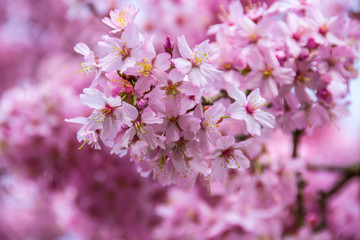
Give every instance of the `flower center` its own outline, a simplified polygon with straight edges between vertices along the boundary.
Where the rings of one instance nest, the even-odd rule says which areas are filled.
[[[203,47],[197,46],[195,52],[194,50],[195,55],[193,61],[192,60],[193,64],[193,65],[197,66],[203,64],[203,63],[207,63],[208,59],[208,54],[209,56],[210,52],[204,52],[205,47]]]
[[[145,132],[146,128],[144,123],[139,121],[138,120],[135,124],[135,128],[137,131],[143,133],[141,134],[145,134]]]
[[[201,127],[215,133],[215,132],[219,131],[216,129],[220,126],[215,122],[215,117],[213,116],[209,116],[205,118],[201,125],[203,126]]]
[[[323,25],[319,28],[319,33],[323,35],[326,35],[328,31],[328,28],[325,24]]]
[[[245,108],[246,108],[247,113],[252,114],[254,110],[255,110],[253,106],[250,105],[252,104],[247,104]]]
[[[113,46],[113,52],[118,54],[118,55],[123,57],[124,58],[128,57],[130,54],[130,50],[131,49],[127,48],[127,44],[125,43],[123,44],[121,44]]]
[[[86,75],[93,71],[95,69],[93,65],[88,65],[85,63],[80,63],[80,66],[82,69],[76,72],[78,73],[82,72],[85,76]]]
[[[180,87],[182,83],[182,81],[174,84],[173,85],[171,81],[168,81],[168,85],[160,88],[160,89],[165,90],[165,95],[166,95],[165,99],[168,99],[168,96],[173,96],[174,99],[176,96],[181,94],[181,89]]]
[[[107,116],[111,116],[113,113],[113,108],[109,106],[105,106],[105,107],[106,108],[102,109],[102,113]]]
[[[100,110],[93,110],[98,114],[92,119],[96,122],[105,124],[107,122],[108,118],[112,116],[113,114],[114,109],[110,106],[106,105],[105,108],[104,108]]]
[[[154,67],[151,63],[149,59],[143,59],[142,62],[137,63],[138,66],[139,64],[139,71],[136,71],[136,72],[145,77],[149,76],[151,72]]]
[[[120,10],[118,16],[115,16],[115,20],[118,24],[119,26],[124,27],[127,25],[128,18],[131,13],[130,12],[125,10],[124,8],[121,12]]]
[[[233,150],[231,147],[227,149],[222,152],[222,155],[227,159],[228,159],[234,156]]]
[[[264,78],[268,78],[272,76],[271,73],[271,69],[266,69],[263,74],[264,76]]]

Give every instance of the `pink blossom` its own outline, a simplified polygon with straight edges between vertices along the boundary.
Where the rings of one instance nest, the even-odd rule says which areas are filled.
[[[207,153],[211,145],[215,145],[218,138],[221,137],[219,126],[219,123],[225,115],[226,109],[221,103],[216,103],[204,111],[200,105],[197,105],[194,111],[194,115],[201,120],[201,127],[197,134],[197,137],[199,140],[200,147],[203,153]]]
[[[210,51],[208,44],[209,40],[205,40],[200,44],[196,46],[194,52],[191,50],[186,40],[184,35],[178,38],[178,47],[182,58],[177,58],[172,60],[176,68],[184,74],[188,74],[190,81],[196,86],[203,86],[207,84],[221,79],[221,72],[217,70],[211,65],[207,63],[209,59]]]
[[[134,135],[140,141],[145,141],[143,147],[149,147],[150,149],[154,149],[158,146],[164,146],[155,133],[154,129],[152,128],[152,124],[160,124],[164,121],[160,117],[156,116],[154,112],[147,108],[142,112],[140,119],[137,119],[138,117],[136,113],[136,117],[131,119],[132,121],[129,126],[129,128],[124,128],[123,133],[120,140],[113,148],[117,149],[115,152],[125,148],[129,148],[129,144],[133,142]],[[141,151],[136,153],[140,155]],[[134,108],[134,113],[137,112]]]
[[[129,5],[125,7],[124,7],[120,10],[118,9],[110,11],[110,18],[106,17],[101,21],[113,29],[115,29],[111,31],[115,33],[124,30],[127,26],[128,25],[133,23],[139,10],[134,6],[133,5]]]
[[[135,91],[140,95],[149,90],[151,85],[154,84],[155,79],[153,75],[158,75],[155,73],[161,74],[158,72],[164,72],[170,68],[170,60],[171,56],[167,53],[161,53],[157,55],[154,47],[150,39],[144,43],[144,50],[142,56],[142,58],[138,61],[134,67],[127,70],[126,73],[134,75],[139,77],[136,82],[135,87]]]
[[[139,35],[138,31],[137,26],[133,24],[129,24],[126,28],[122,34],[120,39],[118,38],[107,36],[108,35],[103,36],[103,41],[99,42],[99,46],[105,50],[108,54],[104,57],[99,60],[99,65],[102,71],[106,71],[105,72],[118,70],[122,73],[127,69],[131,67],[135,66],[137,59],[139,58],[142,51],[141,45],[139,41]]]
[[[83,69],[78,72],[83,72],[84,75],[86,75],[94,71],[95,71],[96,75],[95,74],[95,79],[98,79],[101,73],[101,72],[98,65],[93,51],[91,51],[87,45],[83,43],[78,43],[74,48],[75,51],[80,54],[84,56],[84,62],[80,63],[81,68]]]
[[[231,118],[241,120],[245,120],[248,132],[253,135],[260,135],[261,131],[261,126],[269,128],[273,128],[275,123],[275,117],[271,114],[260,109],[266,104],[265,99],[260,96],[259,89],[256,89],[251,92],[247,98],[244,93],[240,91],[236,88],[233,88],[228,91],[230,96],[235,99],[235,102],[228,107],[228,112]]]
[[[215,180],[223,181],[226,179],[228,172],[227,174],[228,169],[232,168],[236,169],[240,169],[243,171],[250,167],[250,163],[248,158],[244,155],[240,148],[244,146],[244,143],[235,143],[235,140],[233,136],[225,136],[227,137],[222,137],[217,140],[215,149],[212,156],[213,159],[212,164],[211,178]]]
[[[246,76],[246,86],[251,89],[260,88],[263,96],[267,99],[272,99],[278,95],[278,86],[281,86],[285,84],[289,84],[294,81],[295,73],[293,69],[289,68],[281,67],[275,55],[272,51],[262,51],[263,55],[262,56],[261,52],[254,48],[248,48],[247,56],[251,70]]]
[[[112,140],[114,139],[119,128],[119,124],[124,124],[130,126],[132,125],[132,121],[137,118],[137,112],[136,108],[125,102],[122,102],[120,96],[114,97],[106,97],[103,93],[96,89],[92,88],[84,89],[84,94],[80,95],[81,101],[88,106],[94,109],[92,113],[89,117],[88,121],[86,125],[89,130],[99,130],[101,133],[101,140]]]

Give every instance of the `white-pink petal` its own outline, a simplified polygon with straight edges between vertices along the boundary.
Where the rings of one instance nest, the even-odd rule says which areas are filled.
[[[207,80],[211,82],[216,81],[217,81],[221,80],[223,76],[223,72],[216,69],[216,68],[209,64],[205,63],[204,63],[200,65],[200,70],[202,74]]]
[[[188,76],[190,80],[193,84],[195,86],[203,86],[207,84],[208,82],[206,78],[202,75],[200,69],[195,67],[194,66]]]
[[[90,50],[88,46],[85,43],[81,42],[77,44],[76,44],[74,48],[75,52],[76,52],[82,55],[86,56],[90,54]]]
[[[157,116],[156,115],[155,113],[147,108],[142,113],[141,117],[141,121],[147,124],[159,124],[163,123],[163,119]]]
[[[136,25],[131,23],[132,24],[128,24],[123,33],[120,39],[126,43],[128,48],[131,48],[135,46],[139,41],[139,33]]]
[[[183,58],[175,58],[177,59],[172,59],[172,61],[174,64],[177,70],[178,69],[181,73],[185,74],[189,73],[191,70],[192,66],[191,62]]]
[[[245,118],[245,119],[247,130],[251,135],[259,135],[260,137],[261,131],[261,127],[259,123],[257,123],[255,119],[250,115],[246,115]]]
[[[123,73],[127,69],[135,66],[136,62],[135,58],[131,57],[127,57],[122,63],[120,67],[120,72]]]
[[[166,53],[162,53],[158,55],[157,55],[154,62],[154,67],[163,71],[165,71],[169,69],[170,67],[170,58],[171,58],[170,54]]]
[[[235,99],[237,103],[239,103],[241,105],[246,106],[247,102],[247,101],[245,93],[240,90],[235,86],[234,86],[227,90],[228,94],[231,98]]]
[[[262,111],[255,111],[253,114],[254,119],[264,127],[273,128],[275,124],[275,116],[270,113]]]
[[[178,37],[178,45],[179,51],[182,57],[186,59],[193,59],[194,57],[194,55],[187,42],[184,35],[180,35],[182,36]]]
[[[80,94],[80,99],[82,103],[88,105],[90,108],[101,109],[105,107],[105,97],[103,93],[98,90],[94,88],[86,88],[83,90],[84,94]]]
[[[228,111],[227,111],[231,118],[239,120],[244,120],[247,114],[248,114],[246,109],[245,106],[237,102],[235,102],[228,107]]]
[[[112,140],[116,137],[118,130],[115,119],[114,117],[110,117],[104,125],[101,131],[101,139],[104,140]]]
[[[116,107],[121,105],[121,101],[122,102],[120,97],[118,96],[116,97],[110,97],[106,99],[107,104],[112,107]]]

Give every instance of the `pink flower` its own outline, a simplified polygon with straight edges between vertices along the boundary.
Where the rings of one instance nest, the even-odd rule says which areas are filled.
[[[174,105],[167,104],[165,110],[164,123],[159,126],[158,131],[163,132],[166,137],[166,143],[170,143],[179,140],[182,136],[186,139],[193,139],[200,128],[200,124],[201,120],[193,115],[186,113],[186,109],[181,109],[181,104],[172,104]]]
[[[170,67],[171,62],[170,61],[171,56],[167,53],[161,53],[157,55],[154,47],[151,40],[144,42],[144,50],[142,55],[140,61],[138,61],[134,67],[127,70],[125,74],[130,74],[136,76],[140,76],[136,82],[135,87],[135,91],[140,95],[149,90],[151,85],[154,84],[155,79],[154,78],[154,73],[156,76],[156,72],[160,72],[168,70]]]
[[[175,69],[168,73],[157,71],[155,76],[157,80],[156,86],[148,95],[149,99],[149,103],[153,105],[155,108],[159,109],[164,113],[166,106],[170,106],[175,109],[179,108],[185,108],[190,105],[193,101],[189,100],[188,96],[196,96],[201,94],[200,90],[192,85],[189,81],[187,81],[182,73]],[[197,98],[200,99],[200,97]]]
[[[211,65],[207,64],[210,51],[208,44],[209,40],[204,40],[199,46],[198,44],[193,53],[186,41],[184,34],[182,36],[178,38],[178,47],[182,58],[177,58],[172,60],[178,70],[184,74],[188,74],[190,81],[196,86],[203,86],[213,81],[220,80],[222,76],[222,72],[217,70]]]
[[[201,151],[205,154],[208,152],[210,144],[215,146],[217,138],[221,137],[219,130],[219,122],[225,114],[226,110],[224,106],[220,103],[216,103],[210,107],[204,112],[201,105],[197,105],[194,111],[194,116],[202,120],[200,124],[201,128],[197,133],[197,138],[199,139],[200,147]]]
[[[228,92],[231,98],[235,99],[235,103],[232,104],[227,108],[231,118],[239,120],[245,120],[246,124],[247,130],[251,135],[260,135],[261,131],[261,126],[267,127],[269,128],[273,128],[275,123],[275,117],[271,114],[260,109],[260,108],[266,104],[265,99],[261,97],[259,93],[259,89],[256,89],[250,93],[248,97],[246,98],[245,94],[236,88],[231,88]]]
[[[92,88],[84,88],[84,94],[80,94],[80,98],[83,103],[87,105],[91,108],[93,108],[93,112],[90,116],[88,122],[89,130],[101,130],[101,140],[113,140],[115,137],[119,128],[118,124],[125,124],[131,126],[133,120],[137,118],[137,112],[136,108],[125,102],[122,102],[120,96],[114,97],[106,97],[103,93],[96,89]]]
[[[121,78],[117,72],[111,72],[105,74],[105,77],[108,78],[107,85],[111,90],[111,94],[114,96],[121,94],[121,96],[126,96],[124,95],[131,96],[134,92],[134,87],[128,80]]]
[[[120,39],[108,36],[107,35],[103,36],[103,41],[99,42],[99,46],[105,50],[108,54],[103,58],[99,60],[99,64],[102,70],[106,72],[118,70],[122,73],[127,69],[136,65],[136,60],[141,56],[142,50],[141,45],[139,42],[139,35],[138,31],[137,26],[133,24],[129,24],[126,28],[122,34]]]
[[[219,138],[216,143],[216,148],[213,154],[213,158],[211,175],[211,179],[216,180],[223,181],[227,176],[227,169],[232,168],[244,170],[250,167],[250,164],[249,160],[243,153],[239,148],[245,145],[244,143],[235,143],[235,138],[229,135],[229,136]]]
[[[78,71],[79,72],[83,72],[84,75],[86,75],[95,71],[96,74],[95,79],[98,79],[101,73],[101,72],[95,58],[94,53],[94,52],[90,50],[88,46],[84,43],[80,42],[81,43],[76,44],[74,48],[75,52],[76,52],[84,56],[84,62],[80,63],[82,70]]]
[[[87,142],[93,148],[101,150],[99,132],[97,129],[93,130],[90,130],[94,127],[90,124],[89,125],[88,118],[82,117],[76,117],[78,118],[69,119],[65,119],[66,122],[70,122],[82,124],[83,126],[78,130],[77,135],[77,139],[79,142],[83,142],[83,144],[78,148],[81,149]]]
[[[131,124],[127,126],[131,127],[124,130],[123,134],[118,142],[114,147],[116,149],[120,149],[129,148],[129,144],[133,141],[135,135],[138,141],[144,141],[143,147],[149,147],[150,149],[154,149],[158,146],[164,147],[162,143],[159,139],[152,127],[153,124],[160,124],[164,121],[148,108],[146,108],[142,113],[140,119],[133,118]],[[141,154],[138,151],[137,154]]]
[[[248,59],[251,70],[246,76],[246,86],[251,89],[260,88],[263,96],[268,99],[272,99],[278,95],[278,91],[279,85],[289,84],[294,81],[295,73],[293,69],[284,67],[281,67],[273,51],[269,49],[265,51],[265,49],[262,51],[263,55],[261,53],[257,48],[252,47],[248,47],[246,55]]]
[[[122,10],[117,9],[113,11],[110,11],[110,18],[106,17],[101,21],[110,27],[115,29],[115,30],[110,31],[114,33],[124,30],[127,26],[128,25],[134,22],[136,16],[139,10],[134,6],[132,5],[128,5],[130,6],[123,7]]]

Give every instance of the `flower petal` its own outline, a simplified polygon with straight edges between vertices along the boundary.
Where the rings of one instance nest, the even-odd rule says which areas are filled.
[[[180,53],[183,58],[188,59],[193,59],[194,55],[187,42],[184,35],[180,35],[182,36],[178,37],[178,48]]]
[[[83,90],[84,94],[80,94],[80,99],[82,103],[88,105],[90,108],[101,109],[105,107],[105,97],[103,93],[98,90],[94,88],[86,88]]]

